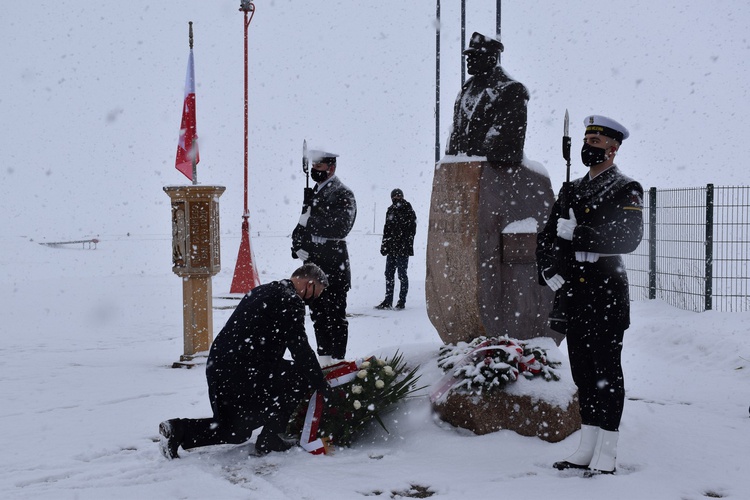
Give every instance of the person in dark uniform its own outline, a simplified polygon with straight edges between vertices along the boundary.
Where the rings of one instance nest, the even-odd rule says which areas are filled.
[[[249,440],[254,430],[264,426],[254,445],[258,452],[283,451],[292,446],[278,435],[285,430],[291,414],[311,388],[327,394],[330,389],[305,333],[304,325],[305,305],[313,304],[329,285],[324,271],[312,264],[306,264],[294,271],[291,278],[258,286],[245,295],[211,346],[206,366],[206,376],[213,417],[200,419],[170,419],[159,424],[161,453],[168,459],[178,458],[178,448],[188,449],[217,444],[239,444]],[[286,349],[290,351],[293,361],[283,358]]]
[[[556,293],[553,310],[563,309],[565,321],[550,322],[551,328],[566,334],[572,375],[578,390],[582,427],[580,447],[573,455],[553,465],[558,469],[590,469],[596,473],[613,473],[615,469],[618,430],[624,406],[624,386],[621,359],[624,332],[630,325],[628,280],[621,254],[634,251],[641,241],[643,233],[643,190],[640,184],[622,173],[614,163],[622,141],[630,136],[627,129],[612,119],[595,115],[586,117],[584,143],[581,152],[582,162],[590,168],[587,175],[574,181],[568,209],[563,212],[559,196],[544,228],[538,235],[536,253],[540,284],[549,286]]]
[[[347,295],[351,285],[351,272],[347,245],[345,239],[353,227],[357,212],[356,202],[353,192],[335,175],[338,155],[313,149],[309,154],[312,167],[310,175],[317,185],[308,196],[299,222],[292,235],[292,256],[319,266],[328,275],[329,285],[324,294],[311,308],[311,317],[313,321],[320,363],[324,366],[345,358],[348,339],[348,322],[346,318]]]
[[[400,284],[399,299],[395,308],[399,310],[404,309],[409,286],[408,275],[408,267],[409,257],[414,255],[413,244],[416,231],[416,215],[410,203],[404,199],[403,190],[396,188],[391,193],[392,204],[387,210],[380,252],[386,259],[385,274],[386,292],[384,301],[374,308],[379,309],[391,309],[393,303],[396,271]]]
[[[484,156],[488,161],[514,165],[522,163],[527,123],[527,104],[530,96],[524,85],[508,76],[498,63],[500,54],[504,49],[503,44],[497,40],[475,32],[470,39],[469,47],[463,52],[467,58],[467,72],[472,76],[464,84],[455,103],[454,110],[454,119],[445,154],[453,155]]]

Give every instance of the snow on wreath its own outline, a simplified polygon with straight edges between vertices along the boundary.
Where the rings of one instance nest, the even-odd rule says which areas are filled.
[[[338,363],[324,369],[327,379],[333,390],[327,401],[318,391],[304,399],[290,420],[287,432],[290,436],[299,437],[300,445],[311,454],[330,454],[332,445],[348,447],[371,420],[375,420],[388,432],[381,418],[387,412],[396,408],[401,401],[422,388],[416,386],[419,376],[416,368],[409,370],[401,355],[397,352],[391,359],[380,359],[373,356],[363,360]]]
[[[446,372],[446,385],[432,394],[443,395],[450,390],[463,390],[472,394],[481,395],[484,390],[499,389],[523,376],[528,379],[540,377],[548,381],[559,381],[560,377],[555,370],[562,363],[548,360],[546,349],[504,336],[502,337],[479,337],[468,343],[461,342],[457,345],[446,345],[441,347],[438,358],[438,366]]]

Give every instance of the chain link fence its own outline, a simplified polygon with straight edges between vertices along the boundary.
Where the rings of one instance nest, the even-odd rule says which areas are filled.
[[[692,188],[659,190],[652,188],[647,192],[644,209],[644,238],[635,252],[624,256],[628,272],[631,300],[660,299],[678,308],[699,312],[713,309],[723,311],[750,311],[750,187],[716,187],[709,184],[702,188]]]

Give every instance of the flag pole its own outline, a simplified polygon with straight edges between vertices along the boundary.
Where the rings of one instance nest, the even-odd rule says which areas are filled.
[[[440,24],[441,8],[440,0],[436,0],[436,55],[435,53],[436,61],[435,66],[436,70],[435,87],[435,162],[437,163],[440,159],[440,38],[441,26]]]
[[[465,84],[466,65],[465,58],[463,54],[465,49],[465,45],[466,9],[466,0],[461,0],[461,41],[460,48],[461,52],[460,56],[461,66],[461,87]]]
[[[192,185],[198,185],[197,176],[197,156],[193,153],[192,164]],[[192,56],[193,47],[194,43],[193,32],[193,22],[189,20],[189,47]],[[196,139],[193,137],[190,147],[191,152],[195,152]]]
[[[244,208],[242,217],[241,242],[234,274],[229,293],[246,293],[261,283],[254,262],[253,254],[250,243],[250,233],[248,199],[248,155],[249,151],[248,142],[249,133],[248,124],[248,89],[249,85],[248,70],[248,28],[255,12],[255,6],[251,0],[241,0],[240,10],[244,15],[243,25],[244,29]]]
[[[496,5],[496,39],[502,42],[501,33],[501,23],[502,15],[501,17],[502,5],[502,0],[497,0]],[[501,61],[501,57],[502,51],[498,55],[498,65]]]

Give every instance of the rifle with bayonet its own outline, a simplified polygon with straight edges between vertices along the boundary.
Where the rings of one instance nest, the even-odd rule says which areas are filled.
[[[549,277],[559,274],[565,281],[557,294],[553,308],[549,315],[549,324],[552,329],[563,334],[567,333],[568,311],[568,303],[570,296],[570,263],[572,256],[572,242],[556,236],[554,243],[555,255],[555,265],[549,270],[545,271]],[[571,139],[569,135],[569,115],[566,109],[564,121],[564,131],[562,141],[562,149],[563,157],[566,161],[566,179],[561,189],[559,203],[561,216],[566,217],[572,204],[573,194],[573,185],[570,180],[571,154]]]
[[[309,160],[306,140],[303,140],[302,169],[306,176],[306,184],[303,193],[303,202],[300,219],[292,234],[292,245],[291,252],[293,258],[298,258],[297,251],[305,246],[305,243],[309,241],[309,236],[305,226],[309,217],[310,210],[314,193],[313,189],[309,187]]]

